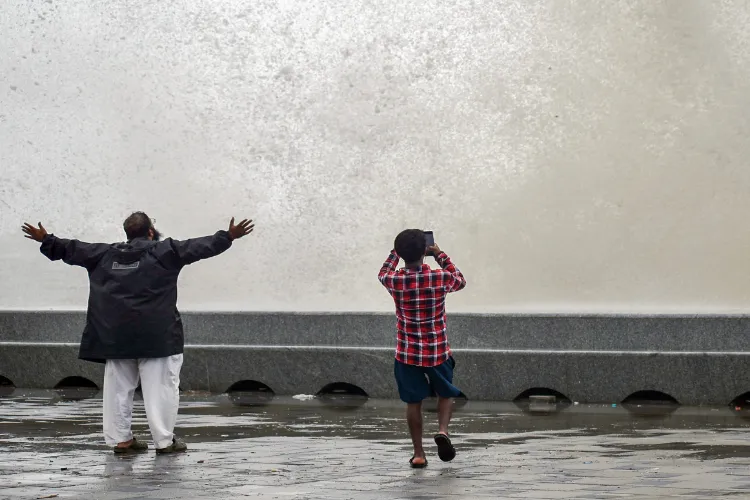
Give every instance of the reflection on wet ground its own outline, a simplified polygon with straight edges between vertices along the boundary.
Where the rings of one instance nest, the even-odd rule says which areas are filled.
[[[747,443],[745,412],[727,408],[700,408],[603,405],[553,405],[548,408],[509,403],[458,402],[452,428],[459,455],[453,463],[441,463],[432,449],[428,468],[420,472],[407,468],[410,450],[401,403],[331,395],[306,400],[268,396],[183,394],[177,432],[189,443],[190,453],[178,456],[157,456],[153,453],[123,458],[112,455],[101,440],[101,401],[53,391],[16,391],[0,400],[0,498],[96,498],[115,500],[130,498],[403,498],[419,499],[434,498],[707,498],[717,496],[750,498],[750,447]],[[149,437],[141,403],[137,403],[134,425],[137,434]],[[428,404],[426,437],[436,431],[434,405]]]

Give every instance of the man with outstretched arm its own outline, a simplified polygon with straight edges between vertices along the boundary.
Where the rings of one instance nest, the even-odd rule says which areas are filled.
[[[378,278],[394,299],[397,319],[397,341],[394,371],[400,397],[407,405],[407,422],[414,448],[414,454],[410,461],[412,468],[423,468],[428,465],[422,442],[422,401],[434,393],[438,396],[438,416],[439,432],[434,437],[438,450],[439,459],[450,462],[457,455],[448,434],[448,427],[451,416],[453,399],[461,395],[461,391],[453,385],[453,372],[455,364],[446,334],[445,303],[447,294],[465,288],[466,280],[447,255],[436,245],[427,248],[424,231],[416,229],[402,231],[395,239],[394,248],[380,270]],[[433,256],[441,268],[433,270],[424,261],[424,255]],[[405,267],[397,269],[400,258],[404,260]]]
[[[67,264],[87,269],[90,286],[86,325],[83,332],[79,355],[80,359],[105,364],[103,395],[103,429],[106,442],[117,454],[146,451],[149,445],[134,439],[131,429],[134,392],[140,380],[148,423],[157,453],[184,452],[188,447],[173,434],[179,405],[179,377],[183,359],[184,334],[181,318],[176,306],[178,276],[184,266],[221,254],[231,246],[233,241],[252,233],[254,226],[251,220],[244,220],[235,226],[233,217],[227,230],[218,231],[214,235],[181,241],[168,238],[162,241],[152,219],[142,212],[135,212],[123,222],[127,243],[91,243],[59,238],[47,232],[40,222],[37,227],[27,223],[21,228],[28,238],[41,243],[40,252],[51,260],[61,260]]]

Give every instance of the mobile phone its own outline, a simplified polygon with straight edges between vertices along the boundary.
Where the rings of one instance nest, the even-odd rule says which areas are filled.
[[[425,237],[426,248],[428,248],[435,245],[435,243],[433,231],[428,231],[426,230],[424,231]]]

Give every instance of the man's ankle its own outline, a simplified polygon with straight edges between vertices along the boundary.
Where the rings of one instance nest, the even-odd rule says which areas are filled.
[[[123,442],[118,443],[117,446],[119,448],[126,448],[130,446],[133,442],[133,441],[132,437],[129,441]]]

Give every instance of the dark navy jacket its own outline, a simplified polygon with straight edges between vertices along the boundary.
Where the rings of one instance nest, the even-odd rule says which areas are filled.
[[[84,267],[88,271],[90,286],[86,325],[83,334],[79,354],[80,359],[102,363],[108,359],[133,359],[166,357],[183,352],[184,338],[182,321],[176,306],[178,276],[183,267],[199,260],[213,257],[227,250],[232,244],[228,231],[219,231],[215,235],[181,241],[169,239],[159,242],[138,238],[127,243],[109,244],[93,244],[58,238],[53,235],[45,236],[39,251],[51,260],[62,260],[68,264]]]

